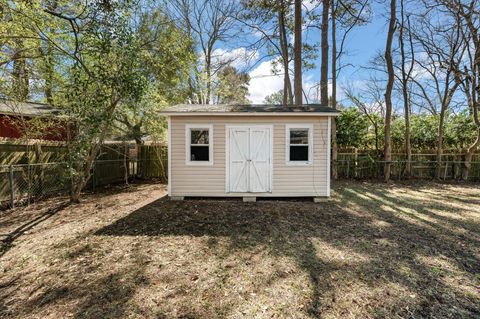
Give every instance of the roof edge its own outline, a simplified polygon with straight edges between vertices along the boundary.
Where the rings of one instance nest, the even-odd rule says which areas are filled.
[[[335,117],[340,115],[341,111],[329,112],[184,112],[160,111],[159,114],[165,116],[264,116],[262,117],[269,116],[318,116]]]

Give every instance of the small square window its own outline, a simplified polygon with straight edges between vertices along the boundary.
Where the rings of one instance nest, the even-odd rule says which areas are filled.
[[[287,125],[286,128],[287,139],[286,152],[286,156],[287,164],[294,165],[307,165],[311,163],[311,154],[312,152],[311,147],[312,147],[311,143],[312,125],[299,124],[298,126],[294,125]]]
[[[187,149],[187,164],[209,165],[213,164],[212,159],[212,151],[211,147],[212,131],[213,127],[210,125],[205,125],[187,125],[186,129],[187,137],[186,135]]]

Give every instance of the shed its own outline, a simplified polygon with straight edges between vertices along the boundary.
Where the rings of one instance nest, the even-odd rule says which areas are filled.
[[[242,197],[246,200],[254,200],[258,197],[303,197],[326,198],[330,197],[330,167],[331,119],[340,112],[323,105],[310,104],[299,107],[288,107],[281,105],[198,105],[186,104],[170,107],[160,113],[168,117],[168,193],[172,199],[182,199],[186,197]]]

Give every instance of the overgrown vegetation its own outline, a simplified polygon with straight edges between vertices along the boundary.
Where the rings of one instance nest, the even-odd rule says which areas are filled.
[[[168,103],[182,100],[188,93],[185,84],[195,54],[190,50],[191,38],[167,17],[160,7],[128,1],[98,1],[83,3],[64,1],[2,1],[2,23],[0,27],[2,78],[1,98],[17,101],[41,99],[62,110],[65,116],[74,124],[75,132],[67,144],[71,186],[71,201],[78,202],[81,191],[90,177],[93,163],[104,140],[118,129],[127,138],[131,138],[140,143],[145,135],[161,137],[164,133],[163,122],[153,119],[152,115]]]
[[[379,114],[373,113],[366,114],[357,108],[352,107],[350,108],[343,108],[342,113],[337,119],[337,141],[339,148],[344,149],[354,147],[364,149],[374,149],[378,150],[383,148],[384,136],[384,123],[383,119]],[[476,128],[467,112],[463,111],[455,114],[450,113],[445,116],[444,125],[445,125],[444,142],[443,144],[446,149],[456,150],[460,153],[476,140]],[[426,149],[433,150],[436,148],[438,139],[438,131],[439,119],[438,115],[424,114],[412,114],[410,117],[410,137],[412,149],[417,150],[422,150]],[[405,141],[405,122],[403,117],[399,116],[394,116],[392,123],[392,145],[395,150],[400,150],[404,149]]]

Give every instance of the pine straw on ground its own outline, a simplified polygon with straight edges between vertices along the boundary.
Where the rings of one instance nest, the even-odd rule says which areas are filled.
[[[244,203],[240,201],[194,200],[175,202],[166,199],[164,185],[134,185],[127,189],[113,189],[101,194],[86,195],[81,204],[66,206],[64,198],[57,198],[25,208],[0,213],[0,231],[2,242],[0,253],[0,317],[23,318],[316,318],[480,318],[480,189],[478,185],[450,185],[430,183],[396,184],[340,182],[336,184],[334,200],[320,204],[298,201]]]

